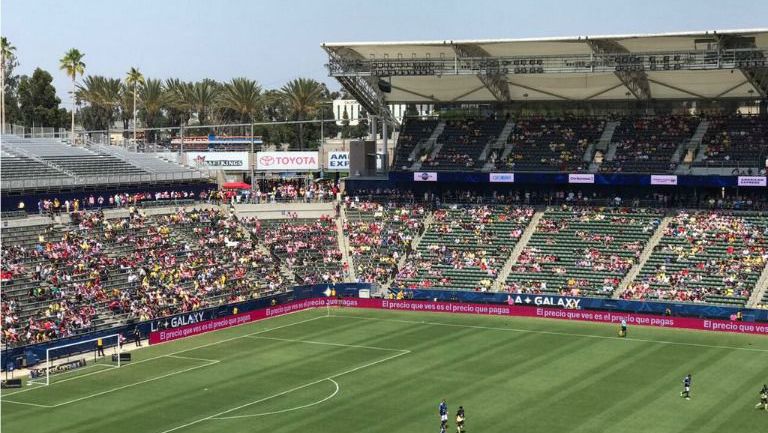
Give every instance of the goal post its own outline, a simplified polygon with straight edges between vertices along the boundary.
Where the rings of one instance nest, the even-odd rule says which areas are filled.
[[[109,368],[119,368],[122,362],[121,357],[121,334],[108,335],[47,348],[45,362],[42,368],[31,368],[28,383],[47,386],[53,382],[51,378],[78,372],[83,369],[96,367]],[[99,354],[99,341],[104,352]]]

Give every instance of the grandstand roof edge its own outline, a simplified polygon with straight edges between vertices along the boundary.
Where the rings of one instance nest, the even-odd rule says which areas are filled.
[[[536,38],[478,39],[455,39],[433,40],[411,41],[389,41],[347,42],[325,42],[321,43],[321,47],[340,47],[371,46],[375,45],[384,46],[413,45],[423,45],[428,46],[432,45],[467,44],[478,44],[520,42],[563,42],[578,41],[586,39],[616,39],[639,38],[666,37],[689,36],[716,34],[766,33],[768,33],[768,28],[755,28],[753,29],[737,29],[715,30],[687,31],[659,33],[637,34],[595,35],[565,36],[542,37]]]

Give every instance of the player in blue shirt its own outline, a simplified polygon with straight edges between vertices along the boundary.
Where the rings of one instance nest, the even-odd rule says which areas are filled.
[[[682,392],[680,394],[682,398],[683,396],[686,400],[690,400],[690,390],[692,377],[690,373],[684,378],[684,379],[683,383],[684,387]]]
[[[441,433],[444,433],[446,428],[447,428],[448,414],[448,408],[445,399],[443,399],[439,405],[439,412],[441,424]]]

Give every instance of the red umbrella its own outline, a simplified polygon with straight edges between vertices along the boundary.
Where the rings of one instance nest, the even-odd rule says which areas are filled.
[[[223,188],[226,189],[251,189],[251,185],[248,184],[243,182],[229,182],[223,184]]]

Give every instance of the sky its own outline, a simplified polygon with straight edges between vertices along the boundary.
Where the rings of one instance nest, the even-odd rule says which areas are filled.
[[[222,81],[241,76],[257,80],[264,88],[278,88],[295,77],[311,77],[328,84],[333,91],[340,86],[327,76],[325,52],[319,46],[323,42],[474,39],[650,33],[698,30],[768,28],[768,1],[658,0],[633,1],[623,0],[536,1],[446,0],[151,0],[0,0],[0,31],[16,48],[20,74],[31,74],[37,66],[52,73],[57,91],[65,106],[69,107],[67,92],[71,86],[67,77],[58,68],[58,61],[67,50],[74,47],[85,53],[86,74],[123,77],[130,67],[138,67],[146,77],[161,78],[177,77],[189,81],[210,78]]]

